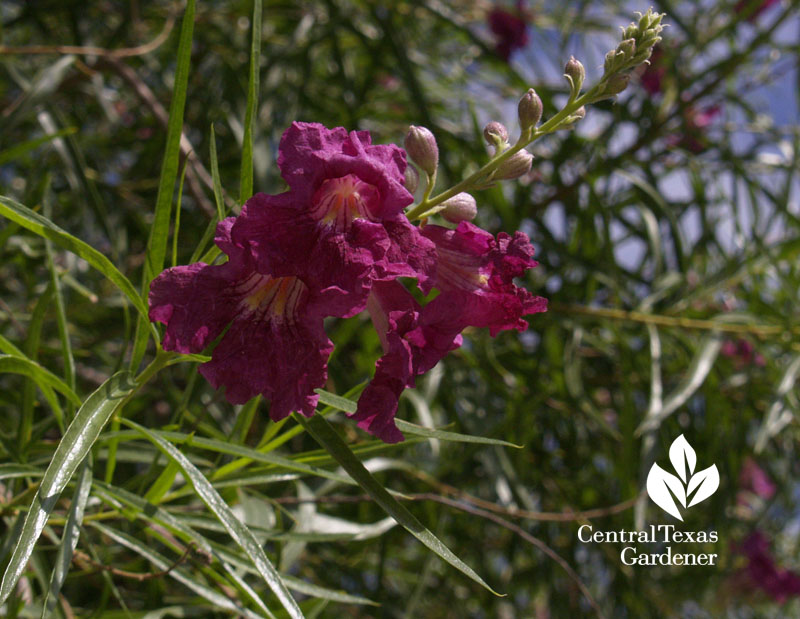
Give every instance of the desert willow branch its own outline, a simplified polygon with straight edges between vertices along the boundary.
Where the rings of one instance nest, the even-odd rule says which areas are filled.
[[[552,301],[549,308],[562,314],[570,314],[657,325],[658,326],[717,331],[729,333],[748,334],[760,337],[781,336],[785,334],[796,336],[800,335],[800,327],[788,328],[776,325],[759,325],[727,323],[711,320],[668,316],[610,308],[601,308],[570,304],[561,304]]]

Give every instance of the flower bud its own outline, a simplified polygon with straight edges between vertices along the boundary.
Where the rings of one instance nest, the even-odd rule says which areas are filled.
[[[524,132],[536,126],[541,118],[543,110],[542,101],[531,87],[520,100],[518,106],[518,114],[520,126]]]
[[[636,42],[634,38],[630,38],[624,40],[618,44],[617,50],[623,54],[626,59],[630,59],[635,55],[636,49]]]
[[[630,74],[618,74],[611,77],[608,81],[603,91],[603,98],[610,98],[620,93],[626,89],[630,80]]]
[[[516,179],[530,171],[532,165],[533,155],[524,149],[517,152],[499,166],[493,178],[496,180],[505,180]]]
[[[477,206],[475,198],[472,195],[462,192],[442,203],[446,207],[439,213],[448,221],[456,224],[462,221],[471,221],[477,216]]]
[[[406,168],[404,175],[405,175],[405,186],[408,191],[413,194],[418,187],[419,183],[419,174],[415,167],[409,164]]]
[[[569,77],[573,86],[573,93],[577,95],[580,91],[585,78],[585,70],[581,62],[573,57],[572,56],[565,66],[564,74]]]
[[[406,136],[404,144],[408,155],[419,167],[429,175],[433,175],[438,165],[438,147],[434,136],[427,128],[419,126],[411,125]]]
[[[484,137],[489,145],[496,146],[507,143],[509,135],[506,127],[502,124],[496,121],[492,121],[486,125],[483,131]]]

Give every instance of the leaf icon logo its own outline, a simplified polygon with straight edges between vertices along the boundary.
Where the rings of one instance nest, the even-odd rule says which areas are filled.
[[[683,521],[678,505],[685,509],[693,506],[708,498],[719,488],[719,474],[716,464],[695,473],[697,458],[696,453],[684,436],[680,435],[671,445],[669,451],[669,458],[676,475],[664,470],[656,463],[650,468],[646,484],[647,493],[656,505],[677,519]]]

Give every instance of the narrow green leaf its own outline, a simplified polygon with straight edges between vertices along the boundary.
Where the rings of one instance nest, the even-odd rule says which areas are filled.
[[[123,399],[135,387],[128,372],[120,372],[107,380],[81,406],[57,447],[26,516],[21,535],[18,539],[0,585],[0,605],[8,598],[22,574],[50,514],[64,489],[79,465],[86,456],[106,423]]]
[[[315,391],[319,396],[319,402],[336,409],[351,414],[355,413],[357,409],[357,403],[349,399],[329,392],[321,389],[315,389]]]
[[[302,618],[302,612],[286,587],[277,571],[269,561],[258,541],[250,530],[235,516],[230,508],[205,477],[174,445],[132,421],[122,419],[123,423],[137,430],[154,444],[167,456],[178,463],[184,476],[193,486],[198,495],[225,527],[231,537],[244,551],[256,567],[263,580],[271,588],[291,617]]]
[[[0,373],[12,373],[24,375],[30,378],[41,388],[49,387],[63,394],[73,403],[77,406],[81,404],[81,400],[69,386],[48,370],[37,363],[25,357],[1,354],[0,357]]]
[[[395,422],[400,430],[409,434],[426,438],[432,438],[455,442],[474,443],[505,446],[516,448],[522,448],[522,446],[501,440],[462,434],[420,426],[397,418]],[[357,403],[347,398],[319,389],[314,390],[320,397],[319,402],[331,407],[351,414],[357,411]]]
[[[195,12],[195,0],[188,0],[182,23],[179,41],[175,79],[167,129],[167,138],[159,183],[153,220],[148,239],[142,285],[142,297],[146,299],[149,289],[150,283],[163,269],[166,256],[172,200],[179,167],[180,153],[180,141],[183,129],[183,122],[190,64]],[[145,353],[147,341],[147,329],[149,325],[149,319],[145,313],[139,318],[134,339],[134,344],[130,367],[134,369],[138,367]]]
[[[185,444],[204,449],[248,459],[288,470],[333,480],[341,483],[353,485],[353,481],[349,477],[321,468],[269,453],[264,453],[244,446],[217,440],[204,438],[176,432],[158,431],[153,431],[158,437],[175,444]],[[137,435],[120,432],[103,438],[117,439],[130,438]],[[212,479],[218,477],[214,475]]]
[[[48,134],[38,138],[21,143],[0,152],[0,166],[11,161],[15,161],[30,151],[34,150],[40,146],[53,140],[73,134],[78,131],[78,127],[69,127],[51,134]]]
[[[148,241],[145,274],[145,289],[151,281],[163,268],[165,259],[172,201],[179,167],[180,151],[180,141],[183,129],[183,121],[188,82],[195,13],[195,0],[188,0],[181,28],[173,93],[169,114],[166,144],[157,194],[154,217]]]
[[[246,113],[244,127],[240,181],[240,204],[244,203],[253,193],[253,129],[258,107],[261,49],[262,23],[262,0],[254,0],[253,7],[252,32],[250,63]]]
[[[433,534],[418,521],[414,515],[394,498],[372,475],[364,466],[325,418],[319,414],[307,419],[295,414],[295,418],[321,446],[325,448],[330,454],[360,486],[363,490],[369,494],[383,510],[442,559],[497,596],[503,595],[496,592],[467,565],[462,561]]]
[[[46,257],[55,304],[57,324],[62,353],[62,358],[64,365],[64,380],[74,390],[76,386],[75,379],[75,364],[70,340],[63,294],[60,279],[56,270],[52,243],[49,239],[45,239]],[[51,215],[49,196],[49,178],[48,178],[43,200],[44,215],[49,219]]]
[[[174,482],[176,476],[180,470],[178,464],[173,460],[169,460],[166,467],[162,471],[157,479],[153,483],[147,492],[144,497],[145,500],[155,505],[159,503],[163,497],[169,490]]]
[[[66,578],[72,559],[73,554],[78,542],[85,509],[89,498],[92,480],[92,473],[91,454],[82,461],[74,494],[71,501],[59,548],[50,580],[49,589],[46,595],[42,610],[42,619],[53,615],[61,588]]]
[[[106,277],[127,297],[140,313],[142,317],[147,318],[148,312],[147,307],[142,298],[131,283],[111,262],[107,257],[84,242],[65,231],[46,218],[10,198],[0,195],[0,215],[43,237],[52,241],[56,244],[82,258]]]
[[[173,228],[172,259],[171,264],[173,267],[177,265],[178,241],[179,237],[182,199],[184,183],[188,166],[188,159],[185,160],[181,174],[176,203],[174,224]]]
[[[259,617],[251,611],[242,608],[226,597],[213,589],[202,584],[197,579],[180,568],[174,568],[169,571],[168,575],[216,606],[237,613],[241,613],[248,617]],[[91,526],[102,532],[113,540],[135,552],[149,561],[159,570],[166,571],[172,564],[167,558],[153,550],[144,542],[117,530],[97,522],[92,522]]]
[[[432,438],[454,442],[483,444],[510,447],[519,449],[524,446],[498,439],[469,435],[420,426],[397,418],[395,421],[398,428],[405,433],[426,438]]]
[[[219,171],[216,140],[214,127],[212,123],[210,131],[210,161],[214,195],[217,212],[217,220],[222,221],[225,216],[225,208]]]
[[[0,480],[28,477],[43,477],[44,471],[31,466],[16,464],[2,464],[0,467]]]
[[[664,398],[663,404],[659,410],[649,411],[647,416],[635,431],[635,436],[639,436],[645,432],[657,429],[665,419],[686,403],[691,396],[700,388],[711,370],[716,359],[722,344],[722,335],[715,331],[705,337],[700,343],[686,375],[670,394]]]

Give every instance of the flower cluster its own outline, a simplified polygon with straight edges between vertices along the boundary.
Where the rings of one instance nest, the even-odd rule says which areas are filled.
[[[280,140],[278,164],[289,191],[276,195],[257,194],[246,202],[240,215],[219,222],[215,242],[228,261],[218,265],[199,263],[167,269],[152,282],[150,293],[150,319],[165,324],[164,349],[197,354],[219,338],[210,359],[199,371],[216,388],[223,388],[230,403],[241,404],[260,394],[271,400],[270,417],[277,421],[296,411],[311,416],[319,400],[315,391],[327,381],[327,361],[334,347],[322,327],[325,317],[348,318],[368,309],[384,348],[375,376],[361,396],[355,416],[359,426],[389,443],[404,440],[394,421],[400,393],[461,343],[461,333],[467,326],[488,327],[492,335],[506,329],[525,329],[523,315],[546,310],[546,301],[513,284],[513,279],[535,265],[532,246],[524,233],[492,235],[464,220],[454,230],[435,225],[414,226],[403,210],[412,203],[405,151],[394,145],[373,145],[368,132],[351,132],[314,123],[293,123]],[[435,299],[421,306],[398,278],[412,278],[423,295],[439,290]]]
[[[790,598],[800,596],[800,575],[795,571],[777,566],[774,558],[769,548],[769,540],[761,531],[755,530],[740,544],[733,549],[747,559],[746,565],[736,576],[736,584],[746,590],[761,590],[778,603],[784,603]]]
[[[516,3],[516,10],[512,12],[498,6],[491,9],[487,15],[487,20],[491,31],[497,40],[495,49],[498,56],[507,62],[515,50],[522,49],[528,44],[529,40],[527,21],[528,13],[524,2],[520,0]]]

